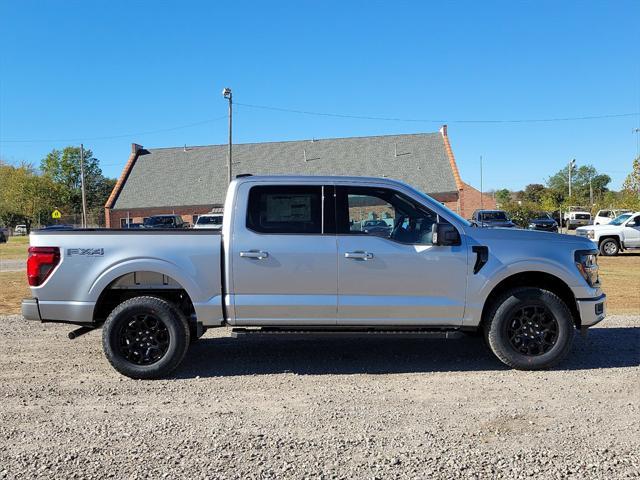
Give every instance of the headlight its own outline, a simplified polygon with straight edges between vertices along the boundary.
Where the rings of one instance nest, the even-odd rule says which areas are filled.
[[[591,230],[587,231],[587,237],[590,239],[594,239],[595,237],[595,232],[594,230]]]
[[[531,229],[535,229],[536,227],[537,226],[533,223],[530,223],[528,227]]]
[[[599,285],[597,255],[597,250],[581,250],[575,252],[575,262],[576,266],[587,283],[592,287]]]

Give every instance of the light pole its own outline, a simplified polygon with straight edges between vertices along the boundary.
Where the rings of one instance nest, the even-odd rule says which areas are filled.
[[[82,143],[80,146],[80,172],[81,188],[82,210],[82,228],[87,228],[87,216],[86,212],[87,208],[86,203],[85,182],[84,169],[84,148]]]
[[[569,198],[571,198],[572,192],[572,171],[576,164],[576,160],[574,159],[572,159],[569,163]]]
[[[231,88],[225,87],[222,93],[224,98],[228,100],[228,157],[227,162],[228,183],[231,183],[232,179],[232,93]]]

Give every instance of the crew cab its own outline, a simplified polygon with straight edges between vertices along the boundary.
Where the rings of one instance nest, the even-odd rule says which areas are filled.
[[[406,334],[445,337],[481,333],[500,362],[517,369],[539,369],[554,366],[569,353],[575,329],[585,330],[605,318],[605,297],[598,278],[597,251],[587,238],[524,230],[478,228],[428,196],[406,184],[389,179],[352,177],[247,176],[231,181],[225,203],[222,230],[110,230],[36,231],[31,234],[27,272],[33,298],[23,300],[22,311],[26,319],[79,325],[70,338],[101,327],[104,353],[116,371],[133,378],[165,377],[181,363],[190,342],[198,339],[207,328],[231,326],[235,335],[337,334],[390,335],[396,338]],[[387,232],[368,232],[363,224],[375,217],[390,225]]]
[[[617,217],[605,225],[596,225],[577,228],[576,235],[590,239],[598,247],[601,254],[605,256],[615,256],[624,250],[640,248],[640,212],[633,213],[625,213]]]

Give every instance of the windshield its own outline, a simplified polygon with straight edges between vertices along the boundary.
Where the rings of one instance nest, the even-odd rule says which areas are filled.
[[[485,221],[506,221],[508,220],[507,216],[505,212],[497,211],[495,212],[482,212],[480,215],[480,220]]]
[[[147,226],[168,225],[172,225],[173,223],[174,217],[170,216],[166,216],[168,217],[150,217],[144,220],[144,225]]]
[[[617,217],[608,224],[613,225],[620,225],[626,221],[631,217],[631,214],[624,214]]]
[[[221,225],[222,223],[222,216],[200,216],[197,221],[196,224],[201,225]]]
[[[550,215],[548,213],[544,212],[537,212],[534,217],[534,219],[551,219]]]

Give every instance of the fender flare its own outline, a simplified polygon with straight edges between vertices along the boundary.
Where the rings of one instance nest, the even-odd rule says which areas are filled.
[[[176,265],[168,261],[155,258],[139,258],[135,259],[131,259],[110,266],[101,273],[92,284],[88,291],[88,296],[92,301],[97,302],[100,296],[111,283],[124,275],[139,271],[147,271],[162,274],[170,277],[178,283],[187,293],[193,302],[202,298],[202,290],[195,282],[183,274]]]

